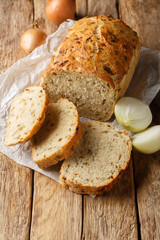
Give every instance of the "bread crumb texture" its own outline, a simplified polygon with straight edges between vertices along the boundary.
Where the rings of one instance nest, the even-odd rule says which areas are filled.
[[[50,63],[42,77],[41,84],[45,89],[50,100],[54,102],[58,100],[61,97],[69,99],[71,101],[77,106],[80,116],[87,117],[96,120],[105,121],[109,119],[113,113],[114,106],[119,97],[123,96],[129,84],[139,59],[140,51],[140,44],[137,34],[128,26],[120,20],[104,16],[98,16],[94,17],[86,17],[77,21],[69,31],[66,37],[52,58]]]
[[[79,116],[76,108],[74,104],[66,99],[59,99],[57,103],[49,103],[46,113],[46,118],[44,124],[38,133],[34,135],[31,141],[32,143],[32,156],[35,163],[41,168],[46,168],[59,162],[67,158],[72,155],[76,148],[82,135],[82,131],[81,124],[79,120]]]
[[[8,121],[7,125],[7,129],[5,139],[5,145],[12,145],[25,142],[30,138],[39,130],[43,123],[45,118],[45,112],[47,105],[48,102],[47,97],[45,91],[42,87],[38,86],[34,86],[27,88],[20,94],[16,96],[13,100],[11,104]]]
[[[122,131],[115,129],[107,123],[103,123],[94,121],[92,122],[86,122],[82,123],[83,132],[83,136],[74,154],[68,159],[63,162],[61,169],[60,179],[62,184],[66,187],[73,191],[77,193],[84,194],[94,194],[98,195],[110,190],[115,182],[117,181],[122,173],[127,167],[129,162],[132,146],[127,130]]]

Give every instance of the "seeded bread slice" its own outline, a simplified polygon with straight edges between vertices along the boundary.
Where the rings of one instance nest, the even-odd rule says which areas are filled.
[[[55,164],[60,161],[68,158],[75,150],[77,146],[82,135],[82,131],[81,124],[79,120],[79,116],[76,108],[74,104],[66,99],[59,99],[57,103],[53,103],[49,104],[46,113],[46,118],[44,124],[38,133],[34,135],[31,141],[32,143],[32,156],[35,163],[41,168],[46,168],[50,166]]]
[[[10,109],[9,117],[8,121],[6,134],[5,139],[5,145],[13,145],[25,142],[30,138],[39,130],[43,123],[45,119],[45,111],[48,103],[47,98],[45,91],[42,87],[38,86],[33,86],[28,88],[27,88],[20,94],[16,96],[12,102]]]
[[[103,123],[94,121],[92,122],[88,122],[82,123],[83,132],[83,136],[74,154],[68,159],[64,161],[61,167],[60,176],[60,180],[63,185],[67,188],[74,192],[82,194],[94,194],[98,195],[110,190],[115,182],[117,181],[124,170],[126,169],[129,162],[132,146],[130,138],[128,133],[126,130],[122,131],[115,129],[107,123]]]

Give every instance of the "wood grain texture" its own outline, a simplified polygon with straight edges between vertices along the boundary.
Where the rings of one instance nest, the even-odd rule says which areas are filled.
[[[29,238],[30,221],[31,215],[31,207],[32,185],[32,171],[22,166],[15,163],[11,160],[7,158],[2,154],[0,154],[0,240],[10,240],[14,239],[19,240],[28,240]]]
[[[17,164],[2,154],[0,152],[0,239],[5,240],[9,240],[14,239],[18,240],[21,239],[28,240],[29,238],[30,219],[31,213],[32,184],[32,170],[26,168]],[[25,5],[21,0],[6,0],[8,1],[2,0],[0,3],[0,47],[1,51],[0,58],[0,72],[4,71],[15,62],[22,57],[26,55],[20,51],[19,40],[21,35],[28,27],[32,23],[33,15],[33,7],[31,1],[25,1]]]
[[[134,149],[133,153],[135,169],[135,175],[137,195],[137,199],[138,205],[141,235],[142,240],[154,239],[155,240],[160,239],[160,190],[159,192],[160,186],[160,151],[154,154],[148,155],[143,154],[139,153]],[[153,125],[160,124],[160,91],[156,97],[151,104],[151,108],[153,115]]]
[[[151,155],[147,155],[139,153],[135,150],[133,152],[135,168],[135,174],[137,194],[137,198],[139,214],[140,225],[141,237],[142,240],[147,240],[152,239],[156,240],[160,239],[160,190],[159,192],[160,186],[160,151],[156,153]]]
[[[96,198],[92,198],[89,196],[84,196],[84,214],[83,231],[83,235],[82,239],[88,240],[92,239],[93,240],[100,240],[98,239],[105,240],[107,239],[112,240],[120,240],[125,239],[130,240],[134,240],[138,239],[137,224],[136,212],[134,191],[134,187],[132,169],[132,162],[130,161],[129,167],[122,177],[119,183],[115,185],[113,189],[109,192],[102,196],[97,196]]]
[[[17,0],[11,1],[13,0],[1,0],[0,3],[0,34],[1,32],[0,39],[0,47],[1,51],[0,58],[0,72],[4,71],[19,59],[25,56],[25,54],[21,51],[20,46],[20,37],[27,29],[33,27],[31,26],[33,19],[33,6],[31,1],[30,0],[26,0],[24,5],[23,1]]]
[[[78,18],[84,17],[87,16],[105,15],[109,15],[109,14],[116,18],[117,18],[116,0],[101,0],[97,1],[93,0],[76,0],[76,14]]]
[[[140,39],[142,46],[143,46],[155,49],[160,49],[160,1],[158,0],[119,0],[119,6],[120,18],[137,32],[140,38]]]
[[[39,173],[35,172],[34,181],[34,196],[33,201],[34,203],[32,216],[31,235],[31,240],[43,239],[48,240],[81,240],[82,211],[82,199],[81,195],[74,194],[68,190],[64,189],[60,184],[49,178]]]
[[[88,7],[87,0],[76,0],[76,15],[78,19],[84,17],[88,15],[88,11],[87,13]]]
[[[58,27],[58,25],[53,23],[54,22],[52,22],[47,18],[45,9],[46,7],[46,2],[47,4],[48,0],[34,0],[34,18],[35,22],[37,22],[39,28],[44,31],[47,35],[49,35],[56,31]]]
[[[160,239],[160,178],[160,151],[154,154],[150,155],[141,154],[134,150],[133,154],[135,169],[135,176],[137,196],[137,204],[139,213],[140,231],[142,240],[154,239],[155,240]],[[159,16],[160,8],[160,4],[159,0],[152,0],[154,1],[146,0],[129,0],[127,1],[123,0],[119,0],[120,17],[137,32],[140,38],[142,45],[146,47],[160,49],[160,27],[160,14]],[[160,124],[160,91],[151,105],[151,109],[153,114],[153,124]]]

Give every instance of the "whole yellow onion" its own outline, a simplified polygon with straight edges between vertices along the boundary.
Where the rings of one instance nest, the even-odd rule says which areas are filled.
[[[20,46],[23,51],[28,54],[28,53],[32,52],[35,48],[39,46],[45,42],[47,36],[44,32],[37,28],[32,28],[34,29],[30,29],[25,32],[21,37],[20,42]]]

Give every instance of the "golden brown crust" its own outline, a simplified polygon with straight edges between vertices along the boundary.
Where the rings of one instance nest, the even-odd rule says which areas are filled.
[[[79,117],[78,115],[76,125],[76,129],[75,133],[69,141],[69,142],[62,147],[60,151],[57,152],[57,151],[53,153],[50,157],[46,158],[46,157],[39,160],[34,160],[34,148],[32,148],[32,157],[36,164],[40,167],[38,168],[46,168],[52,165],[54,165],[58,163],[58,162],[63,160],[66,159],[73,154],[82,136],[82,128]],[[35,140],[31,139],[31,145],[34,146],[34,141]],[[59,99],[58,102],[62,100],[60,99]]]
[[[130,63],[134,55],[139,55],[140,49],[140,45],[138,37],[136,33],[129,27],[119,19],[114,19],[110,16],[98,16],[90,18],[86,17],[77,21],[73,27],[69,31],[67,35],[53,57],[43,76],[44,78],[47,74],[51,73],[64,71],[65,72],[74,72],[81,73],[102,79],[108,83],[112,89],[118,89],[122,80],[127,73],[129,68]],[[134,64],[136,65],[137,61]]]
[[[113,179],[106,185],[101,186],[96,188],[97,187],[85,186],[85,187],[79,184],[75,185],[75,184],[67,180],[65,180],[60,176],[60,180],[63,186],[68,189],[78,194],[82,194],[97,195],[101,195],[105,193],[106,192],[110,191],[113,187],[121,178],[124,172],[127,168],[128,167],[130,158],[129,158],[127,163],[124,169],[121,169],[121,170],[117,176]]]
[[[83,186],[79,184],[76,184],[72,182],[67,179],[64,180],[64,179],[61,174],[60,176],[60,181],[63,186],[76,193],[81,194],[97,195],[101,195],[105,193],[106,192],[110,191],[113,187],[121,178],[124,172],[127,168],[129,164],[130,158],[129,158],[126,164],[124,169],[121,169],[121,170],[115,178],[110,181],[107,185],[99,186],[100,187]]]
[[[122,97],[123,97],[127,89],[132,78],[139,60],[141,51],[140,50],[140,44],[139,47],[136,49],[135,54],[132,58],[131,63],[130,61],[129,68],[127,73],[123,78],[123,79],[119,85],[117,91],[118,92],[117,96],[117,100]]]

